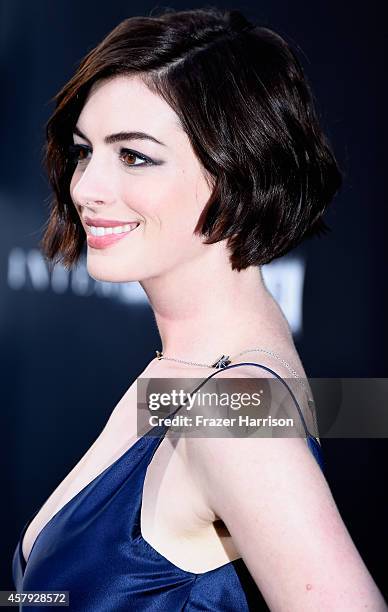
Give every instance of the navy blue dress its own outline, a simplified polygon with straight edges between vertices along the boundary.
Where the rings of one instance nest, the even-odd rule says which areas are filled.
[[[152,429],[137,441],[120,457],[96,477],[58,511],[38,534],[26,564],[22,551],[22,540],[28,526],[39,510],[39,507],[23,528],[12,561],[13,580],[17,591],[69,591],[70,610],[76,612],[169,612],[191,611],[231,612],[269,610],[258,588],[241,558],[204,573],[193,573],[179,568],[154,549],[141,535],[140,518],[143,486],[147,469],[158,446],[169,427],[163,424]],[[322,470],[323,466],[320,444],[305,428],[308,444]],[[269,371],[282,380],[276,372],[260,364],[246,362],[232,365],[227,369],[241,365],[255,365]],[[218,370],[205,379],[197,389],[218,372],[223,370]],[[303,416],[298,405],[299,413],[305,427]],[[48,606],[34,606],[34,609],[45,608]]]

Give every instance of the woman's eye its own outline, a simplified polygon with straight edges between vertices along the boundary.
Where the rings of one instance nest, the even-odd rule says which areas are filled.
[[[85,145],[76,145],[74,144],[69,146],[68,151],[68,158],[73,162],[77,163],[81,163],[87,159],[87,155],[91,152],[91,149]]]
[[[152,165],[153,162],[149,159],[145,157],[134,151],[127,149],[121,149],[120,154],[120,158],[126,166],[137,166]],[[139,159],[143,161],[143,163],[132,163],[134,159]]]
[[[126,167],[139,166],[152,165],[153,163],[151,159],[147,158],[132,150],[128,149],[121,149],[119,157],[122,162]],[[88,160],[88,155],[92,153],[91,148],[85,145],[71,144],[68,148],[68,157],[73,163],[81,164]],[[136,159],[141,160],[143,163],[136,163]]]

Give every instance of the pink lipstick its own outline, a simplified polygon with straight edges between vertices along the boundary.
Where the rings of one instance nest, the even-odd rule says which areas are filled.
[[[85,219],[87,230],[87,243],[91,248],[101,249],[105,248],[125,237],[137,229],[140,224],[138,221],[128,222],[99,219],[94,220],[89,218]]]

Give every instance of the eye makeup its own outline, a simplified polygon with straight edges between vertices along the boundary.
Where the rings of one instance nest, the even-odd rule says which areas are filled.
[[[119,153],[119,159],[126,168],[139,167],[155,165],[159,165],[164,162],[156,162],[150,158],[143,155],[132,149],[121,147]],[[92,150],[90,146],[82,144],[69,144],[67,151],[67,159],[71,162],[77,164],[82,164],[88,160],[88,155],[92,153]],[[143,163],[128,163],[124,160],[132,157],[142,160]]]

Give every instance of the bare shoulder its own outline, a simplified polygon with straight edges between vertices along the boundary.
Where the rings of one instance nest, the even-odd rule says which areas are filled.
[[[326,480],[314,458],[301,438],[192,438],[187,441],[187,458],[191,463],[191,471],[213,515],[224,522],[238,550],[271,609],[280,610],[298,609],[302,611],[322,609],[338,610],[351,609],[356,611],[368,608],[375,610],[387,610],[386,605],[359,554],[343,522]]]

